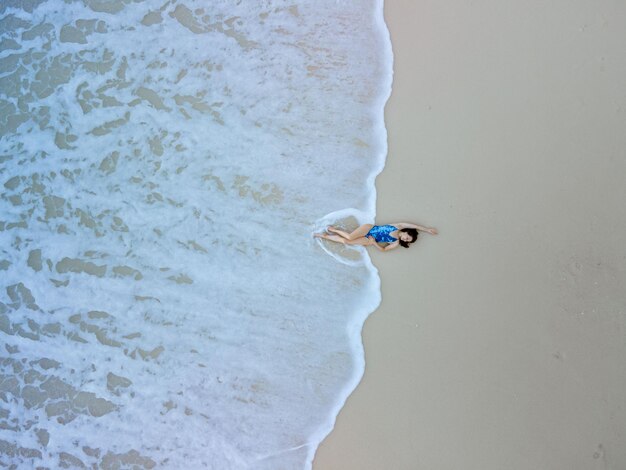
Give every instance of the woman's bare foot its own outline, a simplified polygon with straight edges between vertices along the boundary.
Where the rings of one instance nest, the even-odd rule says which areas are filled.
[[[325,229],[329,232],[332,233],[336,233],[338,229],[333,226],[329,226]]]

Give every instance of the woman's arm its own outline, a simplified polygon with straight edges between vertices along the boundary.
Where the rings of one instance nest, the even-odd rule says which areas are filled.
[[[398,247],[399,245],[399,241],[395,241],[395,242],[388,244],[386,247],[382,248],[382,251],[389,251],[394,249]]]
[[[409,223],[398,223],[396,224],[392,224],[395,226],[399,229],[407,228],[411,228],[416,229],[419,231],[423,231],[431,234],[434,235],[438,234],[438,233],[437,229],[433,228],[425,227],[420,225]]]
[[[369,237],[369,238],[371,242],[370,244],[375,246],[379,251],[389,251],[398,247],[400,242],[396,241],[392,243],[391,243],[384,247],[379,244],[375,240],[373,237]]]
[[[369,241],[369,245],[371,245],[375,246],[378,250],[383,251],[384,251],[384,248],[380,245],[376,241],[373,236],[368,236],[370,237],[367,237]]]

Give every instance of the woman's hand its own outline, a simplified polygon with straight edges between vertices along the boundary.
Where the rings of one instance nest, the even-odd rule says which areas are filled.
[[[431,234],[433,235],[437,235],[438,234],[438,230],[435,228],[428,228],[426,231]]]
[[[383,250],[385,249],[378,244],[373,236],[368,237],[368,238],[370,242],[369,244],[374,246],[381,251],[385,251]]]

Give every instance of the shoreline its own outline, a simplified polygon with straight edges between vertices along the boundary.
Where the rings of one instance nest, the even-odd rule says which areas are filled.
[[[315,470],[351,470],[459,468],[482,470],[548,468],[556,470],[626,468],[626,451],[620,443],[626,431],[626,376],[622,364],[626,349],[622,331],[626,331],[626,216],[623,211],[626,137],[623,130],[626,108],[622,87],[626,58],[620,51],[626,22],[626,7],[605,1],[592,5],[504,3],[496,7],[483,0],[473,3],[399,0],[385,3],[385,20],[393,41],[394,71],[392,93],[385,110],[389,152],[383,172],[377,178],[377,222],[409,221],[439,228],[440,236],[422,235],[414,246],[384,254],[369,250],[382,282],[382,304],[368,317],[362,333],[366,358],[365,374],[337,418],[334,429],[317,450],[313,464]]]

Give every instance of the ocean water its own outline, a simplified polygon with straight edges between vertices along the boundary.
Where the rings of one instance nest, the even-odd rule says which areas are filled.
[[[391,45],[383,19],[382,0],[227,0],[3,0],[0,4],[0,467],[17,468],[309,469],[318,443],[330,432],[339,409],[362,375],[364,365],[360,335],[363,320],[380,303],[379,278],[364,250],[333,246],[314,239],[311,234],[331,222],[350,227],[375,217],[375,177],[383,168],[387,148],[382,109],[391,89]]]

